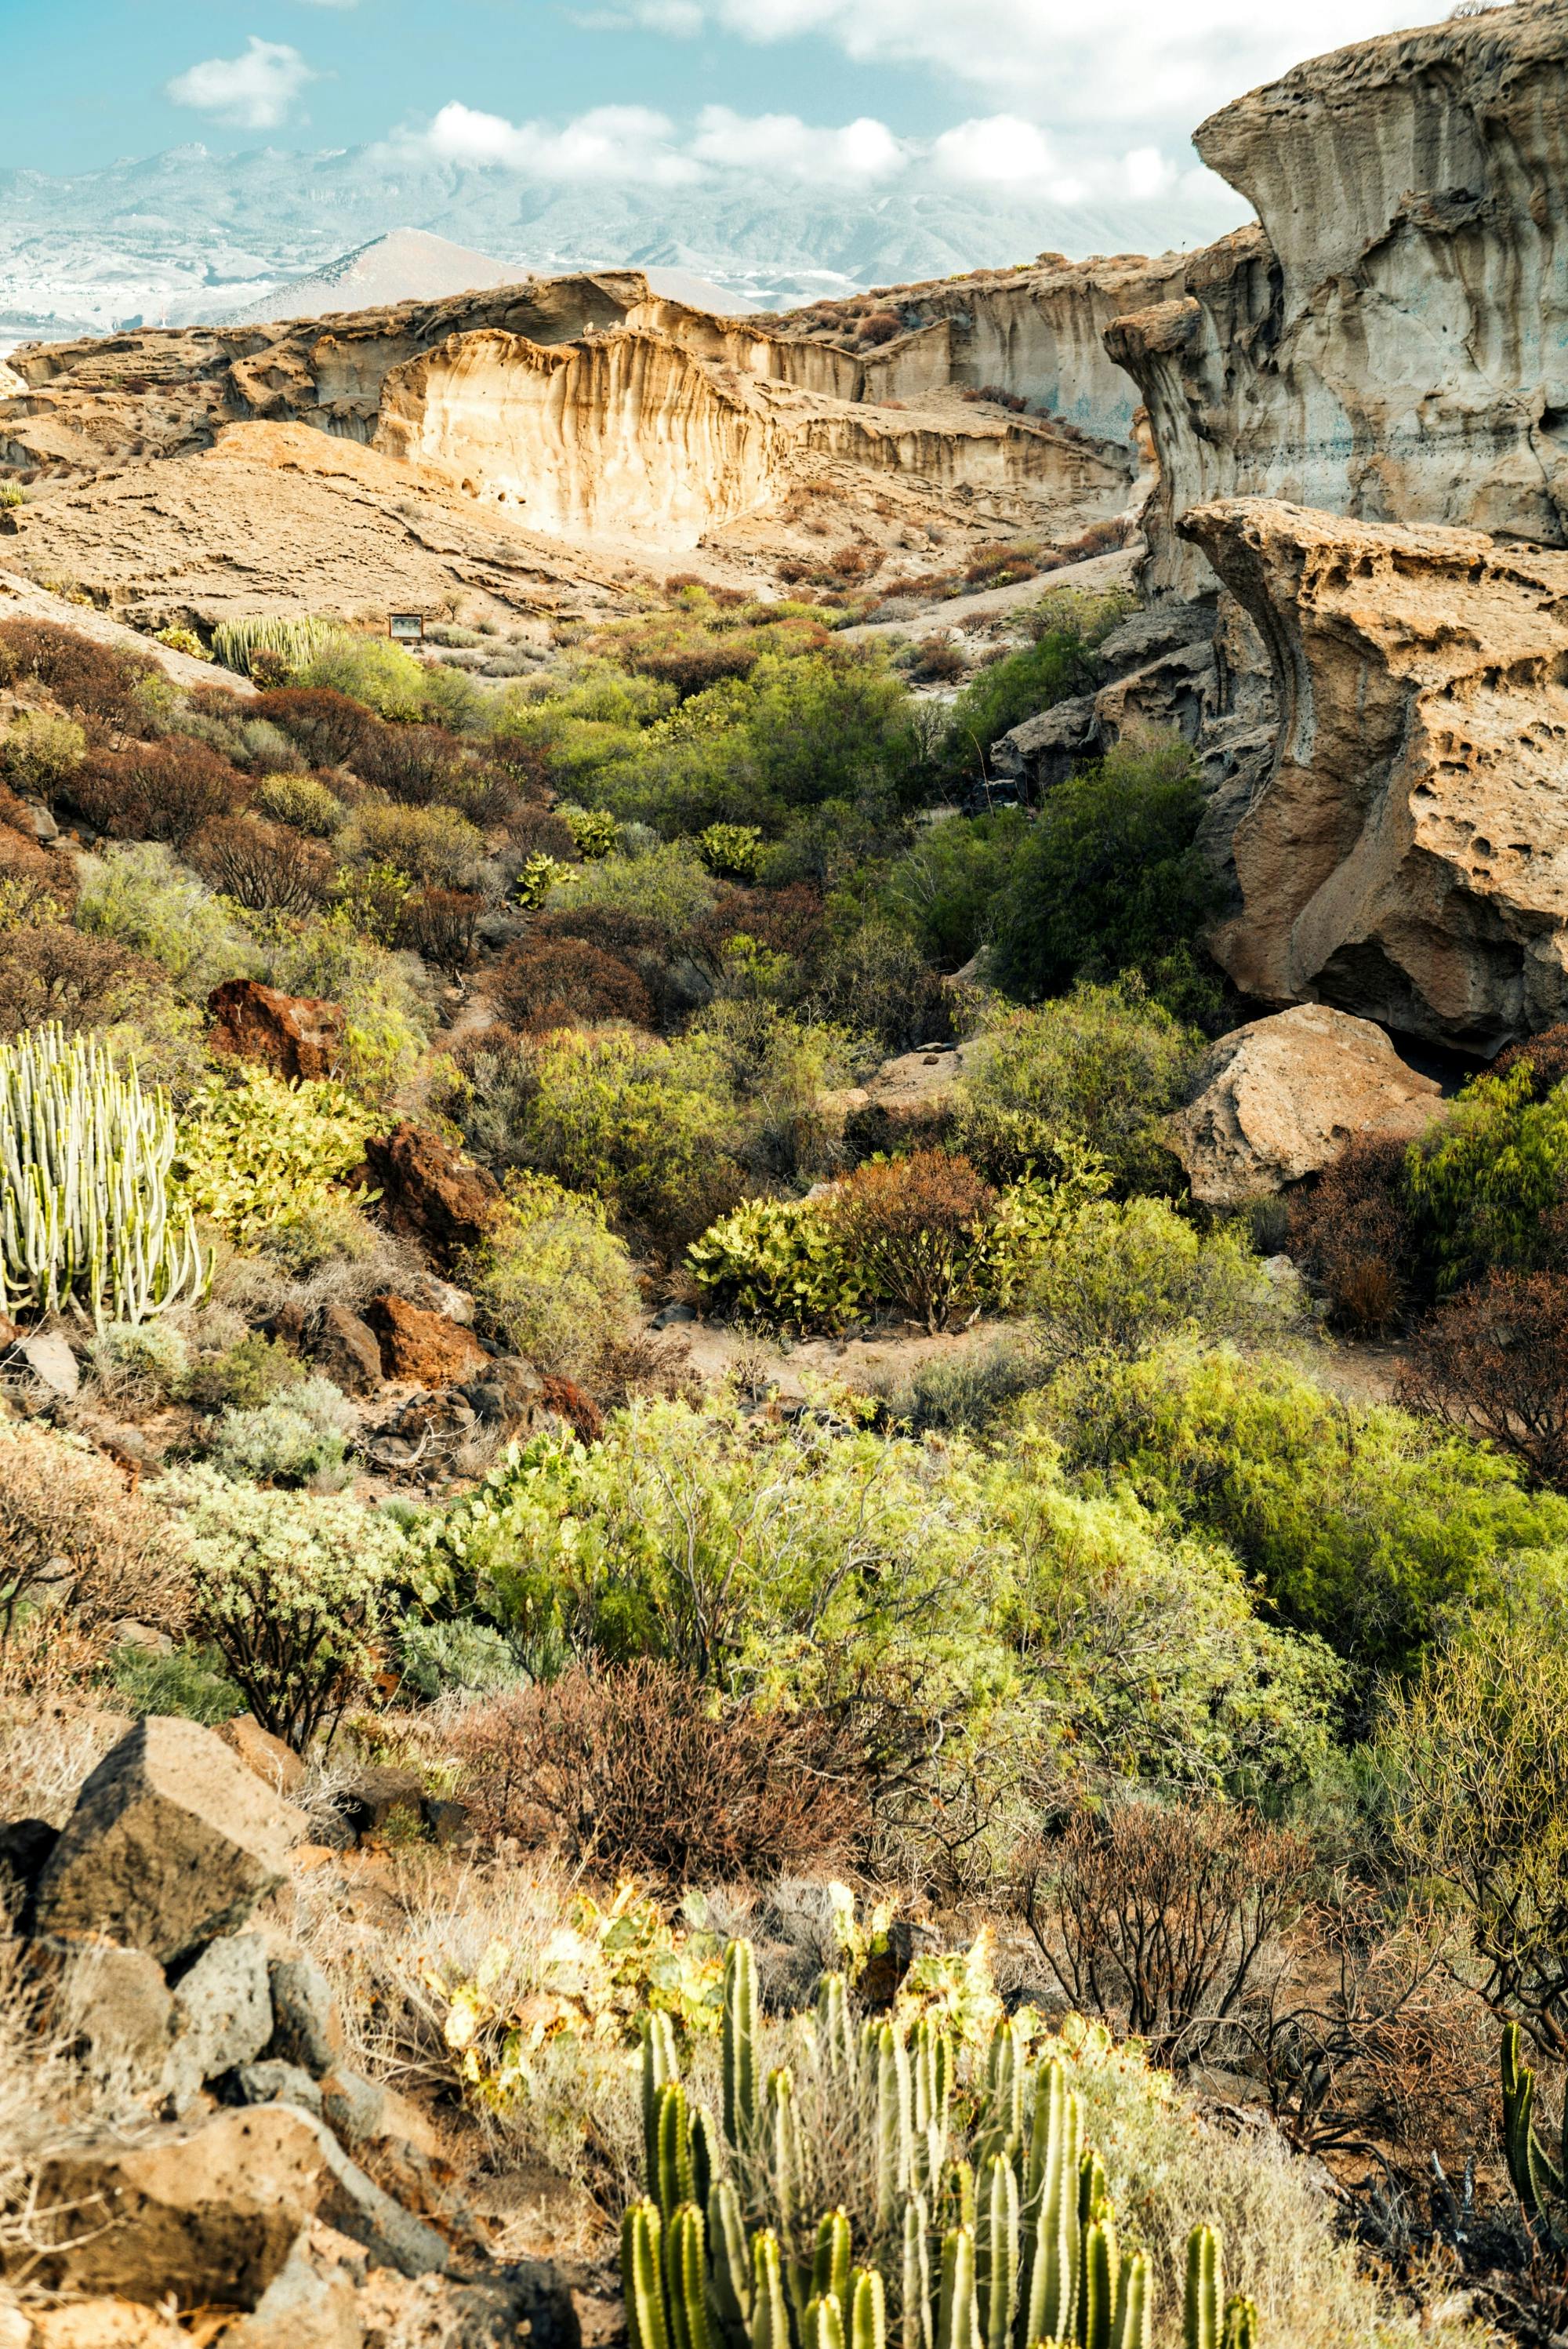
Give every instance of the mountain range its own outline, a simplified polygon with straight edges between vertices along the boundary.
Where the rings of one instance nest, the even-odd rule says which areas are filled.
[[[1068,206],[1039,197],[911,186],[851,198],[839,189],[741,191],[735,188],[548,187],[497,167],[464,165],[382,145],[309,153],[266,148],[224,156],[192,143],[67,178],[15,169],[0,172],[0,340],[107,332],[120,325],[210,322],[267,303],[279,288],[405,226],[463,244],[517,274],[624,264],[686,272],[711,282],[736,306],[787,307],[821,296],[1018,262],[1045,248],[1068,254],[1154,252],[1204,242],[1238,224],[1246,209],[1227,190],[1192,199]]]

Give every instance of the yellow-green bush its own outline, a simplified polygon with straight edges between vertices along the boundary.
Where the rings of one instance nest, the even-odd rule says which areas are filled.
[[[72,719],[24,711],[0,737],[0,776],[15,790],[44,794],[52,793],[82,762],[86,753],[85,730]]]
[[[628,1337],[635,1325],[638,1291],[626,1246],[609,1230],[605,1211],[600,1201],[569,1191],[545,1174],[516,1174],[506,1184],[508,1212],[489,1237],[472,1278],[480,1325],[543,1372],[591,1383],[615,1341]]]
[[[242,1246],[253,1245],[268,1229],[297,1221],[327,1206],[335,1185],[359,1162],[374,1122],[352,1092],[332,1081],[285,1081],[267,1071],[249,1067],[235,1083],[215,1077],[196,1092],[181,1124],[174,1169],[178,1195]]]
[[[471,886],[483,854],[483,840],[479,829],[450,807],[369,802],[357,809],[351,827],[339,843],[343,853],[391,865],[418,884],[458,889]]]
[[[257,791],[256,804],[264,814],[314,837],[331,838],[345,823],[347,814],[341,800],[314,775],[285,772],[270,774]]]

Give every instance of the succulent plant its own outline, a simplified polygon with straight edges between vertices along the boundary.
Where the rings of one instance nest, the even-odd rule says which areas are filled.
[[[168,1176],[177,1143],[173,1112],[162,1091],[144,1092],[134,1069],[117,1071],[101,1040],[66,1035],[53,1023],[0,1048],[0,1302],[46,1311],[71,1310],[98,1326],[141,1323],[183,1297],[199,1296],[210,1277],[189,1208],[171,1207]]]

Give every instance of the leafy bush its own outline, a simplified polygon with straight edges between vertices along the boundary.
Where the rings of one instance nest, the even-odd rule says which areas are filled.
[[[87,737],[81,726],[68,719],[26,711],[20,714],[0,738],[0,773],[13,789],[45,797],[52,796],[81,765],[86,753]]]
[[[1568,1198],[1568,1082],[1538,1095],[1533,1061],[1523,1057],[1504,1075],[1472,1078],[1420,1144],[1412,1144],[1406,1164],[1406,1195],[1418,1243],[1439,1293],[1446,1292],[1492,1266],[1531,1270],[1548,1261],[1558,1241],[1552,1218]]]
[[[1156,1129],[1159,1119],[1187,1097],[1204,1046],[1201,1036],[1175,1021],[1161,1007],[1124,988],[1079,986],[1070,996],[1035,1010],[1013,1012],[988,1027],[966,1058],[954,1130],[956,1143],[993,1180],[1006,1181],[1032,1164],[1047,1170],[1070,1150],[1096,1154],[1122,1192],[1166,1188],[1178,1172]]]
[[[670,938],[676,938],[712,910],[716,901],[714,885],[706,866],[686,843],[671,843],[641,856],[613,855],[580,873],[573,890],[573,914],[579,918],[591,912],[605,912],[656,924]]]
[[[1091,688],[1100,674],[1093,648],[1126,612],[1125,599],[1116,596],[1073,602],[1059,596],[1041,606],[1045,626],[1035,643],[985,667],[955,698],[949,711],[941,755],[943,768],[952,778],[984,781],[987,773],[986,755],[998,739],[1025,719]]]
[[[254,945],[204,885],[161,843],[143,843],[108,847],[97,857],[78,859],[79,891],[75,919],[82,930],[144,956],[165,970],[181,995],[201,1004],[222,979],[253,973],[258,959]]]
[[[586,861],[599,861],[614,853],[617,845],[619,828],[614,817],[606,812],[566,804],[555,811],[568,832],[578,854]]]
[[[552,1175],[569,1190],[598,1196],[623,1231],[664,1248],[678,1247],[703,1228],[740,1186],[732,1152],[739,1130],[737,1111],[719,1082],[715,1055],[699,1037],[665,1044],[626,1030],[590,1033],[564,1030],[468,1058],[463,1086],[449,1110],[472,1152],[497,1173],[521,1166]]]
[[[339,1390],[327,1378],[309,1376],[252,1409],[230,1409],[223,1413],[210,1441],[211,1456],[224,1475],[232,1479],[335,1487],[341,1483],[349,1444],[358,1433],[358,1417]]]
[[[159,1496],[178,1514],[193,1581],[196,1622],[222,1654],[226,1669],[261,1724],[303,1753],[324,1730],[328,1746],[346,1706],[366,1687],[375,1668],[375,1648],[406,1548],[404,1534],[391,1520],[345,1500],[272,1493],[228,1483],[211,1471],[198,1468],[162,1481]]]
[[[338,1075],[352,1091],[373,1105],[385,1106],[410,1079],[421,1057],[434,1014],[414,982],[423,978],[417,965],[387,951],[357,930],[353,921],[335,912],[261,929],[262,977],[285,993],[331,999],[343,1005],[346,1015],[345,1048]]]
[[[229,1406],[249,1411],[304,1380],[304,1372],[297,1356],[283,1342],[253,1330],[221,1350],[200,1355],[190,1366],[181,1383],[183,1397],[201,1409],[215,1410]]]
[[[1227,1541],[1285,1622],[1319,1634],[1359,1669],[1409,1670],[1446,1609],[1472,1602],[1494,1588],[1501,1560],[1568,1539],[1568,1505],[1554,1495],[1525,1494],[1513,1464],[1484,1447],[1387,1406],[1363,1408],[1340,1401],[1284,1363],[1171,1350],[1109,1370],[1100,1364],[1054,1391],[1069,1465],[1131,1478],[1140,1492],[1176,1509],[1185,1521]]]
[[[262,693],[250,707],[258,720],[276,725],[298,748],[311,768],[333,768],[343,765],[356,766],[377,736],[377,720],[360,703],[335,691],[285,688]]]
[[[330,840],[346,823],[348,813],[342,801],[315,775],[277,771],[270,774],[258,790],[256,803],[263,813],[311,836]]]
[[[70,778],[70,799],[98,829],[114,837],[162,841],[180,850],[206,825],[234,812],[249,795],[250,784],[228,761],[195,740],[178,735],[114,751],[96,750]]]
[[[937,972],[928,965],[913,941],[892,923],[873,917],[850,926],[839,926],[817,958],[811,999],[824,1017],[867,1032],[893,1052],[913,1049],[924,1042],[948,1040],[954,1034],[954,1008]]]
[[[450,1689],[479,1694],[493,1694],[517,1688],[527,1678],[509,1642],[490,1626],[459,1618],[449,1620],[405,1622],[399,1636],[404,1684],[432,1702]]]
[[[508,1212],[490,1235],[471,1276],[479,1324],[544,1372],[591,1385],[610,1347],[628,1335],[635,1321],[639,1295],[625,1246],[609,1231],[604,1207],[598,1200],[573,1194],[546,1175],[513,1174],[506,1184]]]
[[[356,636],[335,629],[291,667],[291,682],[305,691],[329,690],[356,700],[386,720],[409,722],[423,717],[428,702],[426,669],[407,650],[385,638]]]
[[[933,1332],[950,1327],[954,1318],[977,1310],[985,1283],[985,1228],[997,1195],[965,1159],[932,1148],[901,1159],[866,1164],[833,1189],[826,1207],[845,1254],[864,1268],[872,1286]]]
[[[1021,811],[1012,809],[973,818],[950,815],[923,828],[913,844],[892,863],[880,896],[887,916],[914,939],[923,953],[948,971],[965,965],[988,938],[995,907],[1006,890],[1016,860],[1028,834],[1028,822]]]
[[[1035,1245],[1026,1292],[1042,1351],[1060,1361],[1103,1354],[1130,1359],[1181,1336],[1247,1344],[1282,1340],[1304,1330],[1306,1319],[1298,1282],[1275,1277],[1235,1230],[1220,1229],[1203,1237],[1164,1200],[1142,1197],[1120,1205],[1098,1201],[1063,1217]]]
[[[470,887],[476,879],[483,850],[482,837],[474,825],[449,807],[366,803],[357,809],[350,829],[338,844],[345,854],[390,864],[406,873],[411,881],[451,888]]]
[[[143,1497],[128,1490],[124,1475],[107,1457],[79,1438],[9,1416],[0,1419],[0,1646],[9,1638],[20,1616],[48,1593],[57,1600],[67,1594],[85,1628],[92,1630],[126,1617],[175,1632],[182,1627],[188,1602],[179,1559],[170,1557],[165,1526]],[[58,1561],[67,1561],[64,1585]]]
[[[1180,737],[1119,743],[1099,766],[1050,792],[1018,851],[996,911],[987,963],[994,983],[1026,1000],[1060,993],[1080,977],[1097,978],[1139,969],[1152,978],[1161,962],[1198,938],[1219,907],[1219,889],[1194,843],[1205,799],[1193,755]]]
[[[1463,1431],[1482,1433],[1499,1450],[1519,1459],[1534,1480],[1568,1490],[1568,1278],[1559,1273],[1522,1274],[1493,1269],[1481,1280],[1445,1300],[1418,1325],[1400,1381],[1400,1400],[1413,1408],[1435,1413]]]
[[[758,826],[735,823],[717,823],[707,826],[697,837],[696,847],[710,873],[748,881],[754,875],[758,863],[762,835]]]
[[[816,1201],[748,1199],[705,1231],[686,1250],[686,1263],[698,1285],[740,1319],[784,1330],[837,1330],[872,1300],[872,1278],[843,1245],[836,1228]]]
[[[285,1081],[268,1071],[248,1065],[234,1082],[212,1078],[194,1096],[181,1124],[175,1174],[180,1193],[198,1213],[210,1217],[241,1246],[252,1244],[268,1228],[294,1220],[326,1199],[333,1185],[360,1161],[373,1122],[347,1088],[330,1081]]]
[[[648,1875],[667,1883],[754,1881],[850,1863],[869,1826],[851,1734],[841,1721],[792,1710],[760,1711],[741,1701],[709,1710],[699,1684],[667,1666],[645,1661],[599,1675],[576,1668],[548,1685],[531,1687],[465,1712],[448,1740],[464,1767],[464,1785],[490,1831],[529,1843],[552,1842],[573,1866]]]

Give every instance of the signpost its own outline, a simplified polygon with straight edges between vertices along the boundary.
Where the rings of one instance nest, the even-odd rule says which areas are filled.
[[[425,631],[424,615],[418,612],[393,611],[388,614],[387,633],[394,641],[407,643],[423,641]]]

